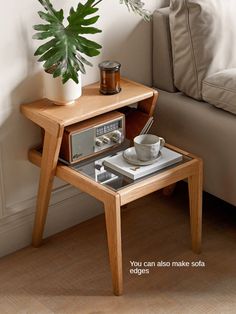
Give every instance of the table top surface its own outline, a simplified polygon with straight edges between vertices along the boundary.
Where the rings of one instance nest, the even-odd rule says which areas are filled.
[[[61,106],[56,105],[47,99],[43,99],[27,104],[21,105],[21,110],[23,114],[36,123],[40,120],[45,120],[52,121],[62,126],[67,126],[90,118],[102,114],[143,100],[153,96],[157,91],[151,88],[135,82],[125,79],[121,79],[121,87],[122,89],[120,93],[113,95],[102,95],[99,91],[99,83],[95,83],[84,87],[83,89],[82,96],[71,105]]]

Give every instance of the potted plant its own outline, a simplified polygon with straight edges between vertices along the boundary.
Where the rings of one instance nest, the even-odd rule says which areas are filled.
[[[86,73],[85,66],[87,65],[92,66],[91,62],[86,59],[86,56],[90,57],[97,56],[100,52],[102,46],[94,41],[87,39],[85,34],[95,34],[102,31],[94,26],[99,18],[97,5],[104,0],[86,0],[84,4],[79,2],[77,8],[71,8],[67,18],[67,27],[64,23],[64,12],[61,8],[58,12],[52,4],[50,0],[38,0],[45,10],[37,12],[41,18],[46,23],[35,25],[33,27],[37,32],[32,38],[45,41],[35,52],[35,56],[39,56],[38,62],[43,62],[45,82],[46,96],[57,104],[68,104],[72,102],[81,95],[81,73]],[[150,17],[150,13],[143,8],[144,4],[141,0],[120,0],[120,2],[125,4],[129,10],[133,11],[141,16],[147,21]]]

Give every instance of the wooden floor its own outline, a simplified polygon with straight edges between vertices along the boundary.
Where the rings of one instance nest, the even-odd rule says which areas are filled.
[[[156,193],[133,203],[123,210],[122,219],[124,269],[124,296],[116,297],[112,295],[111,279],[109,270],[104,219],[102,215],[79,225],[47,240],[41,248],[37,249],[29,247],[0,260],[0,314],[11,313],[44,313],[85,313],[102,314],[121,313],[136,314],[169,313],[173,314],[192,313],[236,313],[236,213],[235,208],[207,195],[204,198],[203,252],[200,256],[193,254],[190,249],[190,240],[187,189],[183,183],[178,185],[174,195],[168,198]],[[156,262],[199,261],[205,262],[205,267],[190,267],[186,268],[172,267],[157,267],[149,268],[150,274],[136,275],[130,275],[130,261],[152,261]]]

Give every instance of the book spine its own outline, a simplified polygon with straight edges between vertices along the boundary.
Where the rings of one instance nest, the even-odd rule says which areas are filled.
[[[110,163],[105,160],[103,163],[104,167],[108,169],[108,170],[111,169],[123,175],[132,179],[133,180],[135,180],[135,178],[133,174],[126,171],[123,171],[120,167],[116,167],[116,165]],[[129,166],[132,167],[132,166],[133,165]],[[134,165],[133,167],[135,167]]]
[[[182,156],[178,156],[180,157],[177,157],[173,160],[171,160],[167,162],[166,163],[161,165],[157,165],[157,166],[153,168],[148,170],[148,171],[139,172],[135,173],[132,177],[134,177],[131,179],[135,180],[145,176],[153,173],[159,170],[161,170],[176,163],[181,161],[182,160]]]

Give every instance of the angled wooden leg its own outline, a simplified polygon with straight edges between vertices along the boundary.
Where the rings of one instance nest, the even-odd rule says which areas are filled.
[[[119,196],[115,196],[106,200],[105,204],[105,211],[106,227],[107,233],[108,245],[110,264],[112,276],[113,290],[114,294],[118,296],[122,294],[123,288],[122,260],[121,236],[121,222],[120,205],[120,201]]]
[[[146,113],[151,117],[154,113],[157,103],[158,96],[158,92],[156,91],[154,91],[153,94],[153,96],[149,98],[143,100],[138,103],[138,110],[139,110]]]
[[[202,169],[202,163],[200,159],[197,165],[197,169],[196,174],[193,175],[188,178],[189,197],[190,209],[190,217],[191,229],[192,245],[192,249],[195,253],[199,253],[201,252],[201,248],[202,226],[202,174],[203,170]]]
[[[59,128],[57,136],[49,134],[46,130],[44,138],[43,153],[42,157],[40,178],[39,185],[37,201],[35,221],[34,226],[32,243],[34,247],[38,247],[41,243],[46,219],[51,192],[58,159],[62,138],[63,132],[63,128]]]

